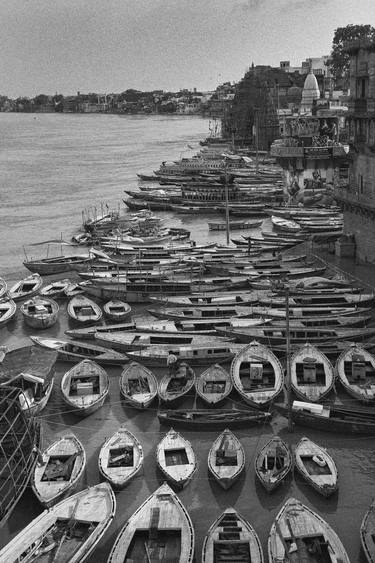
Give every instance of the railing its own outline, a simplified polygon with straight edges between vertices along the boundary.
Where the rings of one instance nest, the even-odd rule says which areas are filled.
[[[270,150],[271,156],[285,158],[291,157],[295,157],[320,158],[329,158],[332,156],[337,157],[347,155],[343,145],[327,146],[300,147],[276,145],[272,145]]]

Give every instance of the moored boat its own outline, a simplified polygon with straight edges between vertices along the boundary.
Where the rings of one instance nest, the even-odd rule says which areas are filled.
[[[71,285],[71,281],[68,279],[61,279],[63,280],[58,280],[51,283],[41,288],[40,294],[46,297],[52,297],[56,299],[66,297],[66,293],[67,288]]]
[[[91,257],[86,255],[72,255],[70,256],[59,256],[35,260],[28,260],[23,262],[24,266],[30,271],[39,273],[41,275],[46,275],[59,274],[65,272],[82,268],[85,265],[91,260]]]
[[[230,488],[240,476],[245,467],[245,451],[240,441],[227,427],[214,441],[210,449],[208,456],[208,469],[220,486],[226,490]]]
[[[358,345],[352,344],[337,357],[335,368],[335,372],[338,379],[344,388],[351,396],[364,403],[373,403],[375,400],[375,357],[362,347]]]
[[[72,413],[79,416],[88,416],[102,406],[108,394],[109,388],[109,379],[105,370],[93,361],[89,359],[84,359],[65,373],[61,381],[61,387],[62,397]]]
[[[73,297],[69,302],[67,308],[67,313],[72,319],[81,323],[95,323],[99,321],[102,317],[102,313],[101,309],[95,302],[83,295],[80,294]]]
[[[133,513],[120,532],[115,541],[106,563],[122,563],[126,561],[170,561],[174,563],[192,563],[194,556],[194,529],[189,514],[177,496],[165,482]]]
[[[229,427],[233,428],[240,427],[247,427],[259,423],[263,424],[270,421],[272,415],[268,412],[264,412],[257,409],[221,409],[218,411],[210,409],[196,409],[174,410],[168,409],[158,411],[157,415],[161,424],[186,426],[192,429],[197,429],[200,431]]]
[[[172,351],[178,358],[180,362],[187,362],[192,365],[205,365],[214,363],[223,363],[231,361],[239,347],[234,344],[227,344],[224,342],[221,344],[215,344],[182,346],[178,347],[174,346],[161,346],[153,348],[148,348],[140,350],[127,352],[127,356],[131,359],[139,362],[145,365],[150,366],[166,367],[169,351]]]
[[[8,300],[0,302],[0,327],[3,326],[15,316],[17,309],[16,303],[11,299]]]
[[[2,299],[6,296],[8,288],[7,287],[7,283],[1,276],[0,278],[0,299]]]
[[[168,481],[179,488],[185,487],[192,478],[197,468],[196,458],[191,443],[172,428],[171,428],[158,444],[156,451],[156,459],[157,465]]]
[[[125,427],[121,426],[116,432],[105,441],[101,448],[98,459],[99,471],[104,478],[116,489],[121,489],[141,470],[143,462],[144,456],[142,447],[137,438]]]
[[[36,336],[30,336],[31,340],[40,346],[57,351],[59,359],[66,361],[78,362],[84,359],[90,359],[94,360],[100,364],[121,365],[127,363],[129,359],[125,355],[110,349],[78,341],[67,341],[51,338],[47,338]]]
[[[264,561],[261,543],[255,531],[249,523],[233,508],[227,508],[210,527],[204,541],[202,551],[202,563],[237,562],[263,563]]]
[[[43,281],[39,274],[35,273],[23,279],[12,286],[9,290],[9,295],[11,299],[15,301],[20,300],[27,297],[30,297],[38,293],[42,285]]]
[[[374,543],[375,525],[375,502],[374,500],[366,512],[363,518],[360,529],[360,536],[362,548],[365,555],[368,563],[375,563],[375,547]]]
[[[260,482],[267,491],[267,492],[271,492],[283,482],[292,468],[292,457],[288,446],[279,436],[275,436],[270,440],[269,440],[261,450],[257,454],[255,460],[255,472]]]
[[[318,402],[330,392],[333,387],[335,380],[333,366],[324,353],[311,344],[307,343],[293,354],[291,360],[291,383],[293,391],[300,399],[312,402]]]
[[[7,544],[0,552],[0,561],[14,562],[19,561],[28,562],[35,561],[43,556],[41,552],[45,553],[50,560],[54,560],[60,563],[79,563],[85,560],[93,551],[114,518],[116,507],[115,496],[112,489],[108,483],[101,483],[73,495],[55,505],[38,516]]]
[[[42,452],[38,459],[31,481],[32,488],[34,493],[42,505],[48,508],[67,495],[72,493],[84,471],[86,463],[86,456],[85,451],[81,443],[74,434],[66,434],[56,440],[47,448]]]
[[[59,309],[59,305],[54,300],[43,297],[37,296],[24,302],[20,307],[25,323],[32,328],[45,329],[54,325],[58,319]]]
[[[152,402],[158,394],[158,385],[155,375],[147,368],[136,362],[132,362],[124,368],[121,374],[120,381],[120,391],[122,396],[129,405],[136,408],[147,408]]]
[[[216,405],[224,400],[230,393],[232,389],[232,383],[230,375],[227,370],[226,370],[218,364],[214,364],[206,369],[198,378],[197,376],[195,383],[197,394],[203,401],[210,405]]]
[[[57,357],[56,351],[41,348],[41,347],[31,345],[17,348],[7,352],[0,364],[0,386],[9,386],[17,388],[22,391],[19,398],[20,406],[25,415],[30,416],[38,415],[45,407],[50,397],[54,382],[55,365]]]
[[[230,373],[234,387],[239,394],[246,402],[252,406],[260,407],[268,404],[277,397],[282,390],[284,380],[283,369],[280,362],[269,348],[255,341],[246,346],[241,348],[232,361]]]
[[[299,501],[293,498],[289,498],[278,514],[271,528],[268,540],[268,553],[269,563],[298,563],[306,559],[311,563],[333,562],[350,563],[349,558],[341,541],[333,529],[321,517]]]
[[[166,374],[160,381],[158,385],[158,391],[160,400],[168,404],[172,404],[186,395],[193,389],[195,382],[195,373],[186,362],[181,362],[174,373]]]
[[[103,305],[103,311],[107,318],[114,322],[123,322],[129,319],[131,314],[131,306],[123,301],[114,299],[108,302]]]
[[[295,467],[306,481],[319,493],[326,497],[330,496],[336,491],[338,487],[337,483],[338,475],[336,464],[326,450],[306,437],[302,437],[296,446],[295,451]]]

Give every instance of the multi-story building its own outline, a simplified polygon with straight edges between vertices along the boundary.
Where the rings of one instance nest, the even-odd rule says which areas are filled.
[[[359,261],[375,262],[375,43],[367,40],[359,40],[345,45],[345,50],[350,56],[350,95],[346,120],[349,144],[349,177],[346,185],[337,187],[335,191],[336,200],[342,207],[344,214],[344,228],[346,233],[354,236],[356,247],[356,255]]]

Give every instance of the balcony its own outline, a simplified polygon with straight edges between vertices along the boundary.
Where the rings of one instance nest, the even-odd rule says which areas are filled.
[[[345,157],[347,153],[343,145],[325,146],[302,147],[290,146],[284,146],[277,144],[271,145],[271,156],[279,158],[299,158],[322,159],[328,159],[334,157]]]

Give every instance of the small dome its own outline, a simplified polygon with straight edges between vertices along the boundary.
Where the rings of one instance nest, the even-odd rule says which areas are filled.
[[[317,80],[311,69],[309,73],[306,77],[302,93],[301,112],[307,112],[311,110],[313,103],[313,101],[320,98],[320,92]]]

